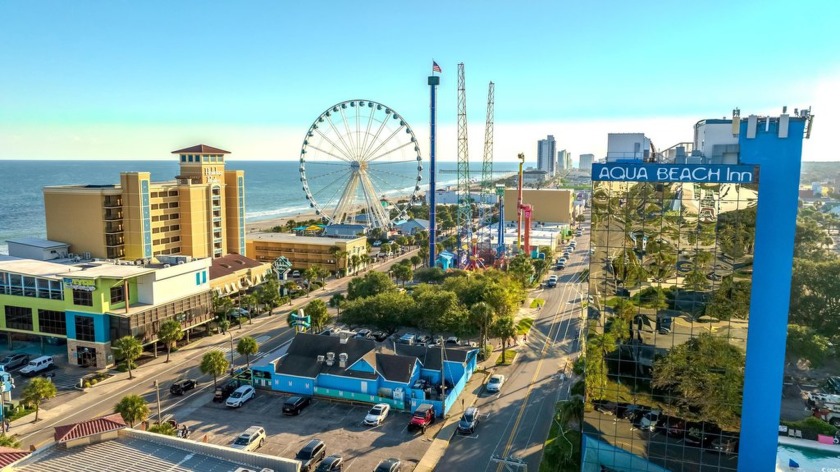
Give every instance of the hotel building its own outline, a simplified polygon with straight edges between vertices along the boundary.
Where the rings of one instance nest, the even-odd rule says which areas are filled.
[[[367,240],[364,236],[348,239],[308,236],[301,236],[285,233],[252,233],[248,235],[247,247],[251,258],[261,262],[272,262],[282,255],[291,262],[293,268],[301,271],[311,266],[320,266],[331,272],[338,272],[344,269],[347,274],[352,274],[365,266],[362,260],[362,256],[367,255]],[[354,266],[353,261],[360,262]]]
[[[592,165],[591,251],[586,329],[585,413],[583,418],[582,471],[749,471],[774,469],[776,453],[802,140],[810,127],[810,116],[751,117],[742,121],[737,114],[731,119],[702,120],[694,126],[695,141],[674,146],[670,158],[654,151],[643,134],[611,134],[606,164]]]
[[[90,257],[133,261],[163,255],[188,255],[196,258],[219,257],[229,253],[245,255],[245,215],[244,170],[225,170],[226,151],[201,144],[172,152],[179,157],[180,171],[173,181],[152,182],[150,172],[124,172],[120,174],[120,183],[111,185],[79,185],[47,187],[43,189],[48,239],[69,243],[72,253]]]

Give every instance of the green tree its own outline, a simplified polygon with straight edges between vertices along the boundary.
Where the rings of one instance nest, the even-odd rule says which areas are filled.
[[[541,280],[543,276],[544,276],[548,269],[548,262],[543,259],[532,259],[532,264],[537,280]]]
[[[639,314],[639,309],[631,300],[624,298],[619,298],[613,308],[613,310],[616,316],[617,317],[629,322],[632,322],[635,315]]]
[[[216,387],[217,381],[217,377],[224,374],[229,369],[230,365],[226,358],[224,353],[220,351],[211,351],[206,353],[205,353],[200,364],[200,371],[204,374],[213,376],[214,380],[214,388]]]
[[[427,285],[421,285],[414,292],[415,304],[415,314],[412,318],[414,325],[433,334],[460,331],[466,320],[466,313],[455,293]]]
[[[258,352],[259,348],[257,341],[253,337],[247,336],[240,339],[237,344],[236,351],[241,355],[246,356],[246,368],[250,368],[250,356],[254,355]]]
[[[517,332],[514,318],[511,316],[500,316],[493,321],[490,327],[490,331],[493,336],[500,338],[502,346],[502,359],[506,359],[506,350],[508,346],[508,341],[516,336]]]
[[[420,246],[418,250],[418,255],[421,259],[421,263],[425,264],[429,257],[429,250],[427,246]]]
[[[787,347],[787,356],[796,360],[796,358],[802,358],[808,360],[812,367],[818,368],[824,365],[826,358],[832,357],[835,349],[828,337],[822,335],[812,328],[792,324],[788,326]]]
[[[740,413],[742,402],[745,357],[742,350],[730,344],[726,338],[715,336],[702,332],[699,336],[691,338],[685,343],[675,347],[665,356],[654,362],[651,386],[671,392],[668,397],[675,412],[682,417],[712,422],[727,430],[738,429],[740,425]]]
[[[354,277],[348,285],[347,297],[349,301],[354,299],[368,297],[382,293],[396,290],[396,286],[387,274],[380,272],[374,271],[366,274],[362,277]]]
[[[601,334],[591,334],[588,338],[586,344],[586,367],[585,388],[587,401],[597,400],[605,398],[607,390],[608,378],[608,371],[606,363],[606,358],[608,354],[616,350],[617,346],[616,340],[610,332]]]
[[[495,318],[495,311],[489,303],[481,301],[474,304],[470,307],[469,316],[470,324],[477,327],[479,332],[480,345],[483,350],[487,344],[489,329]]]
[[[443,270],[439,267],[434,267],[432,268],[421,268],[415,271],[414,276],[415,280],[421,283],[439,283],[443,282],[445,277]]]
[[[259,303],[260,304],[268,307],[269,314],[282,303],[280,293],[280,284],[276,275],[272,270],[267,275],[264,282],[260,284],[256,291],[256,297]]]
[[[319,274],[318,268],[315,266],[311,266],[304,270],[302,274],[303,278],[307,281],[306,285],[307,297],[312,290],[312,283],[318,278]]]
[[[337,312],[337,316],[340,316],[341,312],[341,308],[343,307],[346,302],[346,298],[343,294],[337,293],[330,298],[329,302],[329,306],[335,308]]]
[[[254,311],[257,300],[256,296],[248,294],[243,294],[245,295],[240,295],[239,300],[240,306],[247,310],[249,320],[249,324],[252,324],[252,315]]]
[[[732,275],[724,276],[719,286],[712,295],[705,307],[705,314],[720,320],[728,320],[732,318],[746,319],[749,314],[749,310],[751,294],[751,283],[748,281],[734,281]]]
[[[415,299],[403,292],[388,291],[371,296],[352,300],[346,304],[339,320],[353,327],[360,326],[373,327],[391,334],[395,333],[399,328],[407,324],[410,314],[414,312]]]
[[[310,317],[310,322],[313,332],[318,332],[329,323],[330,319],[326,303],[320,299],[316,299],[308,303],[305,309],[305,314]]]
[[[530,261],[530,257],[524,254],[518,254],[509,261],[508,266],[508,271],[512,276],[515,281],[519,283],[521,287],[526,287],[530,285],[534,272],[534,268]]]
[[[212,300],[213,310],[217,317],[218,318],[224,318],[230,311],[233,307],[233,302],[227,297],[222,297],[218,295],[214,290],[212,293]]]
[[[125,362],[129,375],[129,379],[133,379],[132,370],[133,363],[142,353],[142,345],[139,340],[129,335],[120,338],[113,342],[112,347],[115,350],[119,351],[120,356]]]
[[[413,271],[410,264],[410,261],[402,261],[405,262],[409,262],[409,263],[400,263],[393,266],[392,270],[397,281],[402,281],[403,288],[406,282],[413,279],[414,275]]]
[[[410,257],[410,261],[412,265],[412,268],[416,270],[417,266],[422,263],[423,259],[418,255],[415,254]]]
[[[39,421],[38,420],[40,404],[44,401],[53,398],[57,395],[57,388],[49,378],[41,377],[32,378],[22,392],[21,399],[28,404],[34,406],[35,410],[35,422]]]
[[[170,436],[177,436],[177,429],[170,423],[166,422],[164,423],[159,423],[149,426],[148,431],[153,433]]]
[[[167,357],[165,362],[169,363],[172,345],[183,338],[183,331],[180,323],[174,319],[169,319],[161,324],[157,335],[160,342],[165,344],[167,351]]]
[[[141,396],[132,394],[125,396],[115,405],[114,409],[115,413],[119,413],[132,429],[136,424],[141,423],[149,417],[150,410],[146,402]]]
[[[825,334],[840,332],[840,260],[832,259],[821,262],[817,262],[804,259],[794,258],[791,284],[790,323],[808,327]]]

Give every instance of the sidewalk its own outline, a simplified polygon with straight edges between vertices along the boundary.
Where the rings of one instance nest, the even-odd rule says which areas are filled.
[[[162,352],[156,357],[139,368],[132,370],[133,379],[129,381],[127,372],[120,372],[114,369],[109,370],[114,376],[80,394],[72,391],[66,393],[75,397],[48,408],[41,407],[38,422],[34,423],[35,413],[13,420],[8,434],[23,438],[62,423],[61,419],[69,413],[77,413],[88,410],[109,402],[109,414],[118,400],[114,395],[140,383],[149,381],[169,369],[183,368],[185,364],[193,362],[192,367],[197,366],[200,361],[199,357],[207,350],[215,347],[223,350],[227,353],[230,349],[228,336],[211,335],[199,339],[172,353],[170,362],[166,363],[166,353]],[[271,314],[253,318],[253,324],[243,323],[241,330],[236,325],[227,330],[237,337],[248,335],[257,336],[270,330],[285,327],[286,315],[290,312],[305,306],[314,299],[321,298],[326,302],[335,293],[343,292],[346,286],[352,278],[397,262],[414,254],[417,248],[399,256],[368,266],[364,273],[328,281],[323,289],[313,291],[308,297],[304,296],[293,301],[291,305],[284,305],[274,309]],[[55,400],[60,400],[62,395],[58,395]],[[217,380],[224,381],[226,375]],[[80,370],[78,374],[88,373]]]

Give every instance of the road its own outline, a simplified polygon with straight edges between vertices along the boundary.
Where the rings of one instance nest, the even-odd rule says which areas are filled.
[[[216,335],[198,341],[196,345],[172,354],[172,361],[163,368],[151,366],[135,369],[136,378],[132,381],[125,379],[110,382],[122,382],[126,387],[115,389],[104,386],[93,388],[83,394],[73,393],[71,401],[83,405],[67,414],[39,421],[37,429],[18,437],[24,447],[32,445],[38,447],[52,441],[55,425],[70,424],[113,413],[114,406],[122,397],[132,394],[141,395],[149,404],[153,419],[158,410],[154,382],[159,381],[162,414],[173,413],[177,419],[177,408],[197,395],[212,395],[214,379],[201,373],[198,366],[204,353],[213,350],[223,351],[229,359],[231,339],[228,335]],[[234,327],[228,331],[232,334],[234,347],[241,337],[253,336],[260,345],[258,358],[291,341],[294,333],[285,323],[288,307],[281,307],[279,314],[255,319],[252,325],[243,324],[241,330]],[[346,277],[338,281],[333,281],[327,289],[313,292],[311,297],[298,299],[299,303],[305,304],[318,297],[326,302],[334,293],[344,293],[351,277]],[[171,382],[179,378],[193,378],[199,381],[199,386],[184,396],[172,396],[168,390]],[[386,272],[393,264],[414,254],[416,250],[376,265],[371,270]],[[234,360],[237,365],[244,364],[244,359],[234,352]],[[78,395],[83,395],[85,401],[80,403]],[[219,382],[226,380],[219,377]]]
[[[537,291],[534,296],[546,300],[543,308],[535,312],[536,319],[527,343],[519,347],[519,353],[513,366],[496,369],[496,373],[504,374],[507,379],[500,393],[492,396],[483,391],[474,405],[480,410],[480,425],[472,436],[457,435],[450,443],[436,470],[500,471],[505,469],[499,458],[512,458],[507,470],[526,470],[513,462],[521,460],[528,470],[539,470],[544,442],[550,428],[556,401],[568,398],[571,381],[561,372],[571,373],[571,365],[579,349],[581,302],[587,298],[587,289],[580,279],[589,262],[589,235],[587,229],[577,240],[577,248],[564,271],[550,271],[561,278],[557,287]]]

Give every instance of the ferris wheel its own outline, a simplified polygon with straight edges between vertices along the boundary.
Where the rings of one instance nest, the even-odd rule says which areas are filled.
[[[322,112],[308,130],[301,149],[299,170],[302,187],[311,208],[325,221],[331,224],[359,224],[372,228],[389,228],[394,221],[405,217],[406,208],[418,199],[422,170],[421,156],[415,135],[406,121],[391,108],[370,100],[349,100],[337,104]]]

